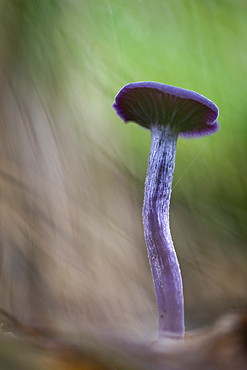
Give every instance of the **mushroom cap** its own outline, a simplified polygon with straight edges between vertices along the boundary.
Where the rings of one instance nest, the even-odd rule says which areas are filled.
[[[153,126],[165,126],[169,125],[171,130],[180,136],[187,137],[197,137],[209,135],[219,130],[219,124],[217,120],[219,111],[217,106],[210,100],[196,92],[173,86],[155,82],[138,82],[128,84],[122,88],[116,96],[113,107],[118,115],[126,122],[133,121],[145,128],[149,129]]]

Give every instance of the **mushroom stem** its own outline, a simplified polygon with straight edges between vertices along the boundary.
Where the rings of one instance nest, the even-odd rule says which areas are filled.
[[[183,289],[181,273],[178,261],[171,236],[169,220],[169,209],[173,176],[175,164],[176,144],[178,134],[171,130],[169,125],[165,126],[153,125],[151,128],[151,144],[147,174],[145,184],[145,190],[143,210],[143,219],[145,239],[148,251],[149,259],[153,277],[159,316],[159,337],[172,333],[181,338],[184,338],[184,306]]]

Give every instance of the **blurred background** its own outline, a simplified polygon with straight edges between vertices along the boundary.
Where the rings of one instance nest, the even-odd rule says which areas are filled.
[[[247,133],[247,68],[247,3],[243,0],[151,0],[41,0],[0,0],[0,305],[26,324],[45,329],[75,332],[86,331],[124,331],[131,333],[155,331],[158,325],[155,297],[143,234],[141,215],[144,183],[150,143],[150,133],[131,123],[125,126],[112,109],[115,95],[126,83],[145,80],[156,81],[197,91],[215,102],[220,110],[220,131],[213,136],[194,140],[178,140],[171,210],[171,230],[181,266],[184,284],[186,329],[190,330],[211,322],[217,316],[232,309],[247,308],[247,162],[246,155]]]

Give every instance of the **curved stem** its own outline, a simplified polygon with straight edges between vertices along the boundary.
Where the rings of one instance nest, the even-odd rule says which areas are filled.
[[[173,133],[169,127],[152,126],[151,133],[152,138],[149,159],[148,169],[145,184],[145,192],[143,210],[143,221],[145,238],[153,277],[159,315],[159,337],[171,333],[183,338],[184,336],[184,305],[182,279],[179,265],[171,236],[169,220],[169,209],[172,183],[175,161],[177,134]]]

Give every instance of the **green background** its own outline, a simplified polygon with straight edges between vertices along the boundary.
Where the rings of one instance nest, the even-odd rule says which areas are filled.
[[[90,155],[94,157],[94,151],[102,151],[103,155],[115,163],[119,171],[126,177],[133,199],[139,206],[140,211],[137,223],[141,224],[141,207],[150,141],[150,134],[133,123],[125,125],[116,115],[112,107],[115,95],[125,84],[136,81],[156,81],[196,91],[214,101],[219,108],[220,131],[212,136],[194,140],[178,139],[171,210],[171,227],[184,278],[186,307],[189,327],[194,327],[229,309],[246,307],[247,235],[247,160],[246,155],[247,133],[247,20],[247,3],[243,0],[133,0],[129,1],[117,0],[66,1],[62,0],[1,0],[0,51],[1,73],[8,75],[16,86],[25,91],[33,87],[48,101],[51,112],[66,106],[68,127],[90,143]],[[94,180],[101,182],[99,174]],[[104,217],[111,217],[109,213]]]

